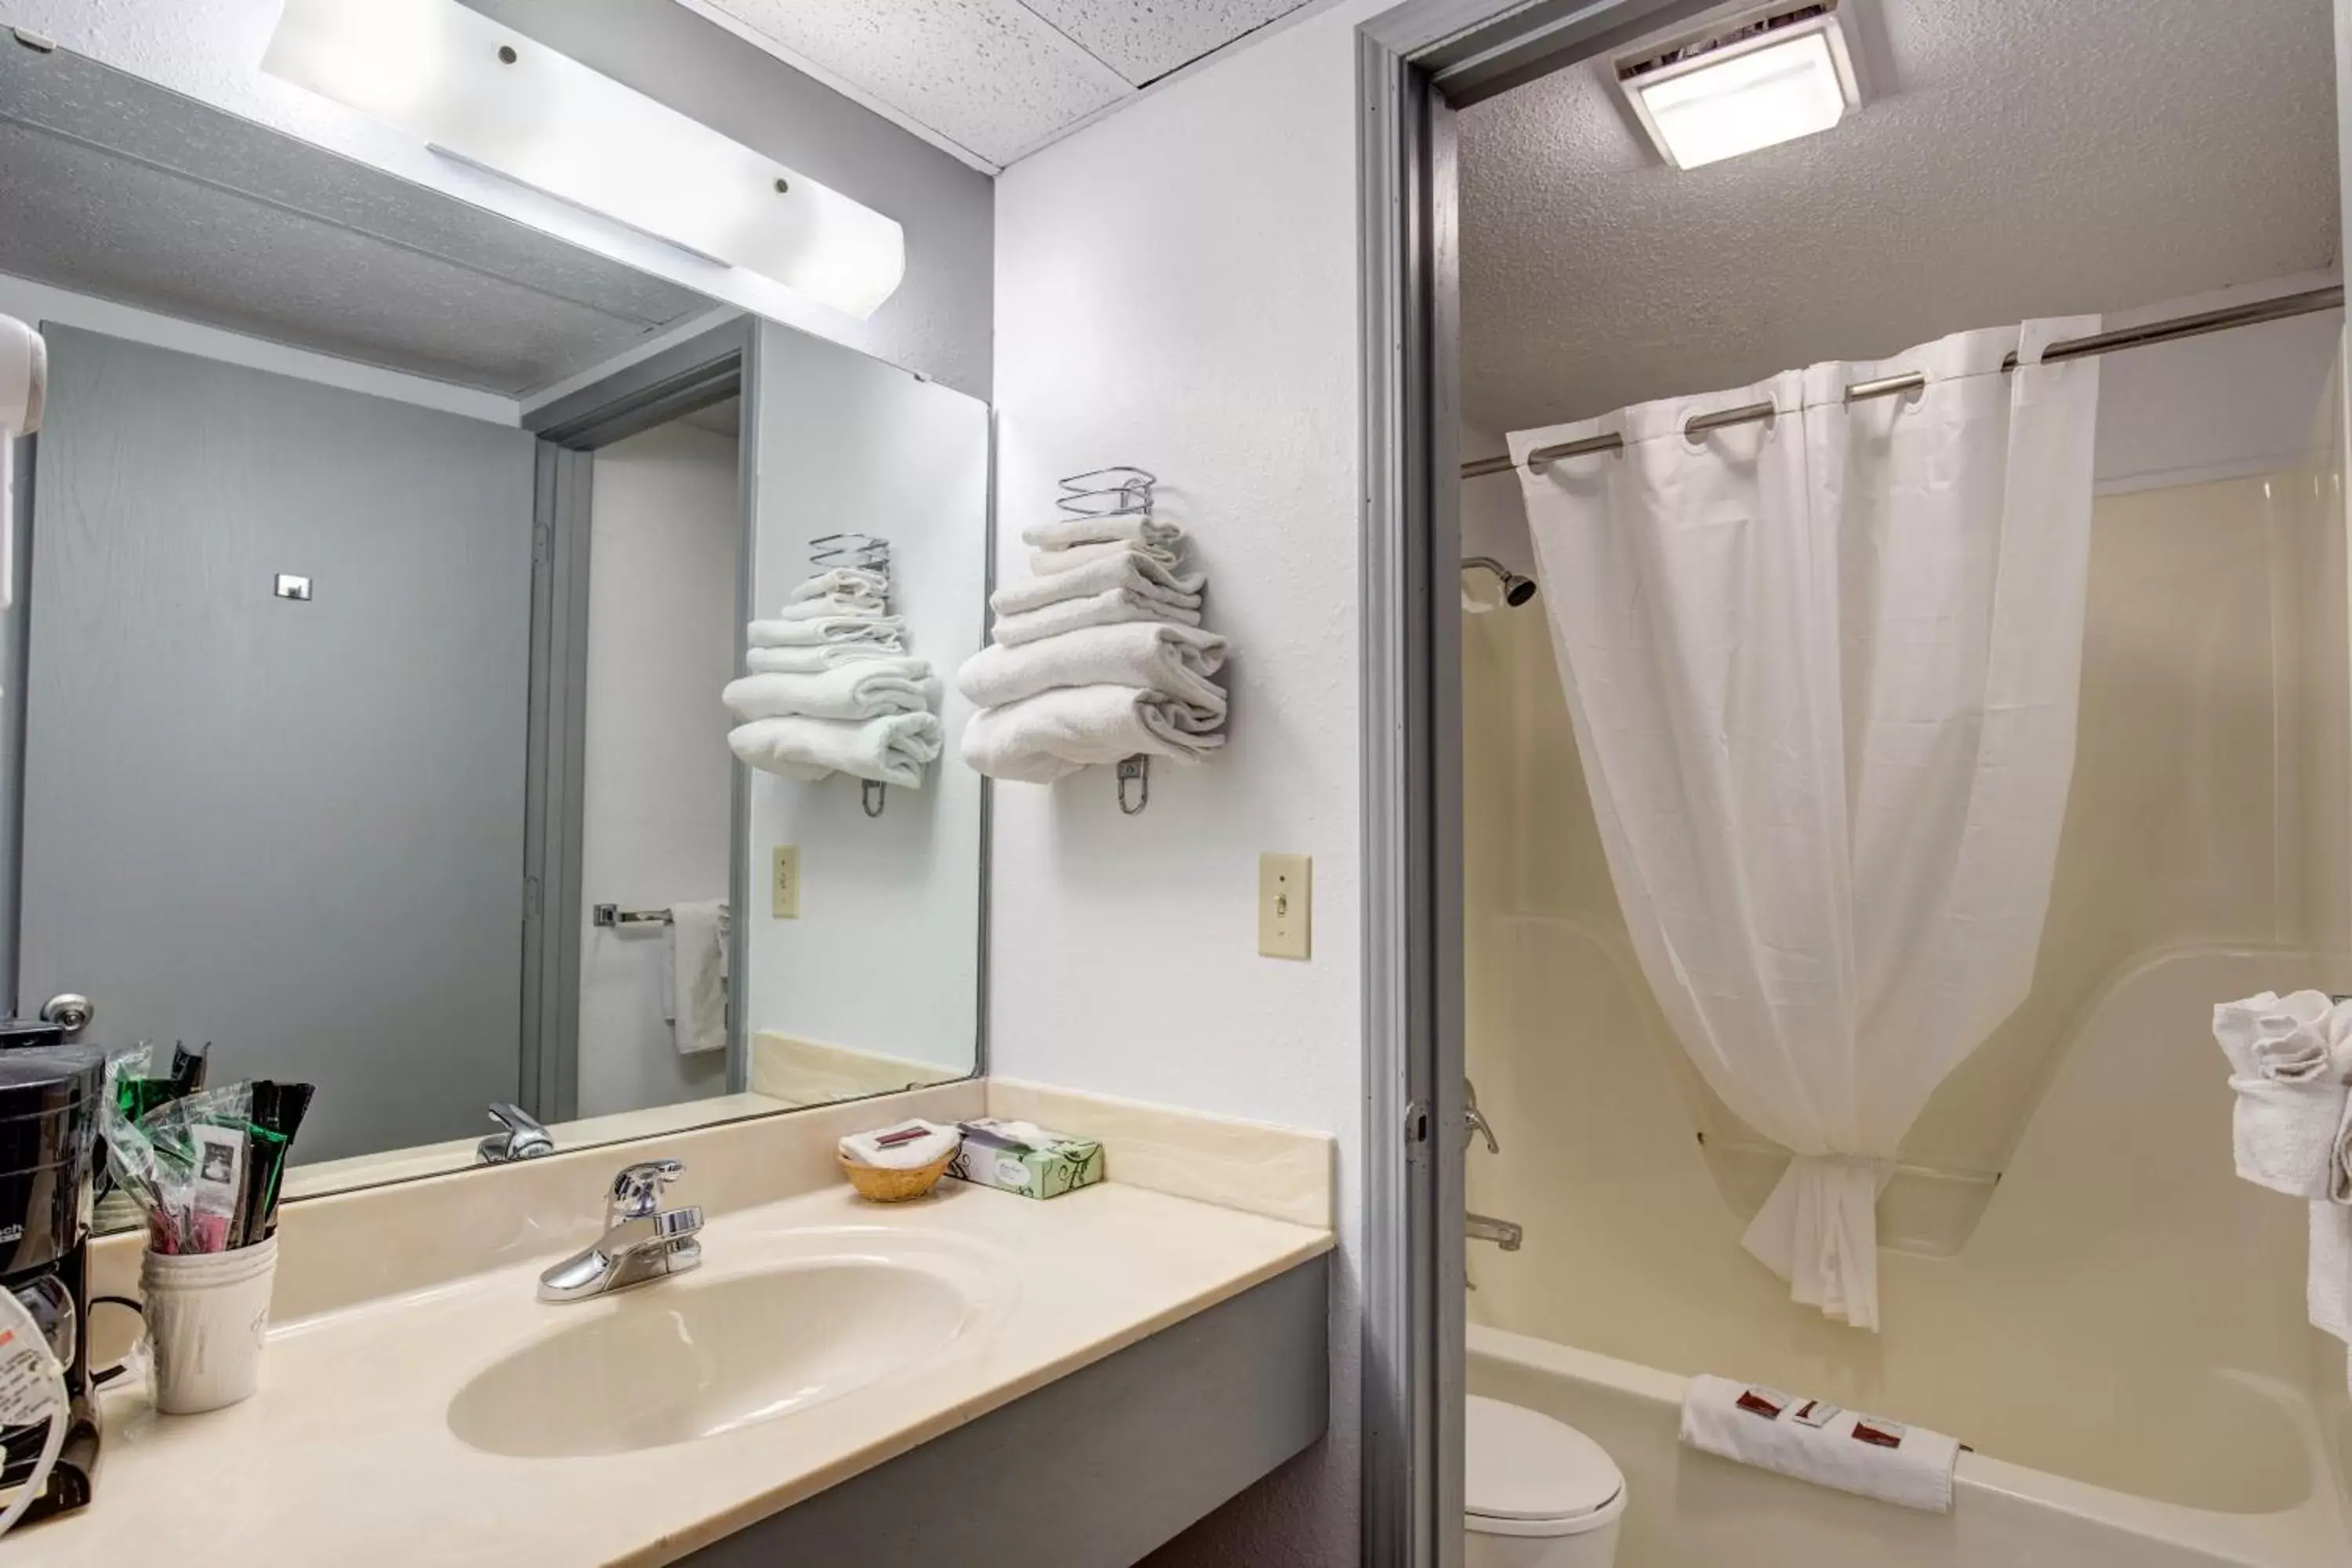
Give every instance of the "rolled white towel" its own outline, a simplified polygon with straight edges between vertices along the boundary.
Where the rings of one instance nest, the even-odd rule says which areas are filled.
[[[1045,549],[1033,549],[1029,555],[1030,568],[1034,575],[1043,576],[1072,571],[1109,555],[1135,554],[1173,572],[1180,565],[1181,555],[1181,543],[1157,544],[1128,540],[1113,540]]]
[[[874,642],[835,642],[788,647],[751,647],[746,652],[747,669],[752,673],[816,673],[851,664],[883,665],[898,668],[900,674],[919,675],[929,671],[929,660],[906,656],[903,652]]]
[[[2336,1187],[2344,1121],[2352,1102],[2346,1080],[2352,1076],[2352,1007],[2336,1007],[2323,993],[2305,991],[2281,999],[2269,992],[2215,1009],[2215,1037],[2231,1064],[2233,1162],[2241,1178],[2291,1196],[2325,1201]]]
[[[1837,1408],[1825,1403],[1706,1374],[1690,1379],[1682,1404],[1680,1438],[1688,1447],[1803,1480],[1927,1511],[1947,1514],[1951,1509],[1958,1442],[1943,1434]]]
[[[1185,703],[1138,688],[1108,684],[1052,689],[1016,701],[974,713],[961,741],[963,758],[978,772],[999,780],[1043,784],[1053,782],[1089,765],[1109,763],[1139,753],[1191,763],[1225,743],[1214,724],[1202,724]]]
[[[1226,709],[1226,692],[1211,679],[1224,665],[1227,644],[1223,637],[1198,627],[1152,621],[1140,621],[1084,628],[1013,647],[991,644],[965,662],[956,677],[960,690],[979,708],[1000,707],[1055,688],[1105,684],[1142,688],[1192,707],[1201,719],[1222,718]]]
[[[1103,556],[1070,571],[1037,576],[1003,585],[992,595],[991,607],[1001,616],[1021,614],[1065,601],[1118,589],[1180,609],[1199,611],[1205,580],[1203,574],[1177,574],[1129,550],[1121,553]]]
[[[1062,600],[1015,615],[999,616],[992,631],[995,641],[1005,646],[1018,646],[1089,626],[1146,621],[1197,626],[1202,619],[1199,612],[1116,588],[1086,596]]]
[[[2328,1163],[2328,1201],[2340,1205],[2352,1205],[2352,1100],[2347,1100],[2346,1111],[2338,1125],[2329,1153]]]
[[[856,662],[817,673],[753,673],[730,681],[722,691],[722,701],[736,720],[746,721],[797,715],[835,720],[864,720],[892,714],[929,711],[936,705],[942,688],[925,660]],[[919,673],[900,673],[901,664],[919,666]]]
[[[2333,1008],[2328,995],[2308,989],[2283,997],[2269,990],[2242,1000],[2215,1005],[2212,1032],[2236,1077],[2278,1076],[2265,1062],[2278,1058],[2281,1047],[2303,1035],[2309,1042],[2324,1042],[2324,1026]],[[2295,1050],[2290,1044],[2286,1054],[2292,1058]]]
[[[892,652],[903,651],[904,619],[898,616],[831,615],[816,618],[761,619],[748,623],[747,638],[751,647],[805,647],[834,643],[873,644]]]
[[[886,608],[890,587],[889,579],[885,574],[866,568],[839,567],[816,574],[792,589],[787,601],[794,603],[827,598],[852,600],[868,603],[876,609]]]
[[[859,722],[794,716],[756,720],[730,731],[728,743],[738,757],[753,767],[788,778],[805,781],[822,780],[835,772],[906,788],[921,788],[925,769],[940,753],[942,731],[937,715],[926,712],[886,716]]]
[[[2310,1206],[2306,1293],[2307,1317],[2313,1326],[2352,1347],[2352,1209],[2333,1202],[2315,1202]],[[2352,1387],[2352,1362],[2347,1362],[2347,1387]]]
[[[1174,549],[1185,536],[1181,526],[1135,514],[1095,517],[1063,516],[1023,529],[1022,541],[1034,548],[1047,550],[1112,542],[1129,542],[1158,548]]]

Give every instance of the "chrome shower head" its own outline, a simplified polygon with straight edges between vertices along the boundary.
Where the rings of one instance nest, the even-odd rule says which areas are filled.
[[[1501,584],[1504,602],[1509,607],[1519,607],[1533,600],[1538,591],[1538,584],[1533,579],[1516,573],[1493,557],[1481,555],[1465,558],[1462,563],[1463,570],[1484,570],[1495,575]]]

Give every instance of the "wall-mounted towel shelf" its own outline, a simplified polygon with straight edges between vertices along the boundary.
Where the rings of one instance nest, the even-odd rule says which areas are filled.
[[[1116,465],[1059,479],[1056,508],[1066,513],[1084,517],[1151,516],[1157,476],[1132,465]],[[1123,759],[1116,764],[1117,799],[1122,815],[1138,816],[1147,808],[1150,797],[1150,758],[1140,753]],[[1131,784],[1137,786],[1132,797],[1129,790]]]
[[[646,925],[670,925],[673,918],[667,910],[623,910],[614,903],[602,903],[593,907],[592,917],[593,926],[600,928]]]

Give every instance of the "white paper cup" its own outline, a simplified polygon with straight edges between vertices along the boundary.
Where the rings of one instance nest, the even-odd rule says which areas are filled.
[[[274,1279],[278,1245],[275,1237],[254,1246],[217,1254],[145,1254],[142,1272],[143,1308],[155,1363],[155,1405],[163,1414],[185,1415],[213,1410],[244,1400],[257,1390]]]

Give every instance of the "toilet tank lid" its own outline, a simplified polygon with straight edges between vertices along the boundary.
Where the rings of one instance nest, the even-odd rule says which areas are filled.
[[[1482,1518],[1526,1521],[1578,1520],[1610,1508],[1625,1489],[1622,1474],[1602,1447],[1581,1432],[1536,1411],[1489,1398],[1472,1396],[1467,1401],[1465,1459],[1465,1512]]]

